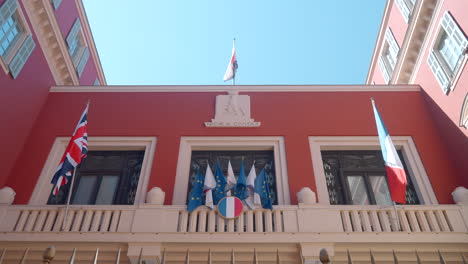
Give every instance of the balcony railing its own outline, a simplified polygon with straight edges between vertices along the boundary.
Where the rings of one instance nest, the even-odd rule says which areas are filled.
[[[396,213],[393,207],[381,208],[374,206],[329,206],[317,205],[275,206],[273,210],[246,210],[236,219],[226,219],[217,214],[217,210],[200,209],[191,213],[187,212],[184,206],[159,206],[151,205],[129,206],[71,206],[68,215],[65,220],[65,209],[61,207],[43,206],[44,207],[13,205],[15,206],[0,206],[0,232],[95,232],[106,233],[113,232],[204,233],[280,233],[313,232],[321,233],[334,232],[354,233],[359,232],[403,232],[407,233],[420,232],[464,232],[468,231],[463,215],[464,211],[463,207],[458,205],[416,206],[399,206]]]

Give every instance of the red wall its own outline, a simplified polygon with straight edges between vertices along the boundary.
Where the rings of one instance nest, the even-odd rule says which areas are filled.
[[[292,204],[297,203],[296,194],[304,185],[315,189],[315,183],[308,140],[308,136],[377,136],[370,100],[370,97],[374,97],[391,135],[398,136],[412,135],[440,203],[451,203],[451,191],[462,183],[462,172],[455,170],[431,118],[425,101],[420,92],[265,92],[247,93],[251,96],[252,118],[263,123],[260,128],[207,128],[202,124],[214,117],[214,108],[215,96],[222,93],[175,93],[51,93],[34,127],[34,132],[29,138],[26,146],[15,166],[15,173],[10,176],[7,184],[17,190],[16,203],[22,204],[27,203],[55,138],[59,136],[70,136],[87,99],[91,99],[89,114],[89,136],[154,136],[158,138],[149,187],[160,186],[166,193],[166,204],[170,204],[172,199],[180,141],[181,136],[285,136],[289,181]]]
[[[29,58],[16,79],[13,79],[9,73],[5,73],[0,67],[0,87],[1,91],[0,102],[0,128],[0,137],[2,140],[0,151],[0,187],[4,185],[18,155],[22,149],[23,145],[29,134],[36,118],[46,100],[50,86],[55,84],[40,46],[35,35],[33,35],[36,46]],[[0,0],[0,6],[4,1]],[[27,14],[23,8],[23,14]],[[29,20],[26,15],[29,24]]]

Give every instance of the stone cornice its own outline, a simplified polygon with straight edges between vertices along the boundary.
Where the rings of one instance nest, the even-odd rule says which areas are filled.
[[[425,38],[438,0],[418,0],[415,4],[403,42],[400,49],[398,59],[395,68],[391,77],[390,84],[404,84],[409,82],[414,69]],[[374,52],[372,58],[366,81],[366,84],[370,84],[378,63],[377,63],[385,36],[385,31],[388,26],[388,21],[390,17],[390,13],[397,11],[390,9],[394,1],[392,0],[388,0],[384,13]]]
[[[48,0],[23,0],[22,2],[30,20],[33,29],[56,83],[59,85],[79,85],[79,81],[72,61],[55,17],[54,11],[50,1]]]
[[[426,36],[427,32],[437,1],[438,0],[421,0],[416,3],[411,17],[410,24],[407,30],[399,55],[398,61],[395,67],[390,83],[408,83],[411,75],[415,67],[416,61],[421,50],[422,44]]]
[[[125,85],[123,86],[55,86],[51,87],[50,92],[63,93],[81,93],[126,92],[234,92],[232,91],[241,92],[405,92],[420,91],[421,89],[419,85],[336,85],[239,85],[234,88],[228,85],[173,85],[151,86],[131,86]]]

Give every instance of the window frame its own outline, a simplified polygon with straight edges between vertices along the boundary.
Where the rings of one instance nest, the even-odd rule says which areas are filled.
[[[282,136],[260,137],[207,137],[201,136],[199,137],[181,137],[174,189],[172,201],[172,205],[186,205],[188,185],[189,183],[191,160],[191,153],[195,150],[248,150],[273,150],[275,167],[275,171],[278,200],[278,205],[290,205],[290,197],[288,179],[286,158],[284,138]]]
[[[388,26],[385,33],[385,37],[380,54],[378,63],[385,81],[387,84],[391,81],[393,73],[398,62],[400,48],[390,28]],[[387,56],[391,56],[394,60],[393,66]]]
[[[318,204],[330,205],[328,191],[323,164],[321,151],[328,150],[380,150],[380,145],[378,137],[364,136],[309,136],[309,142],[318,199]],[[428,176],[425,170],[414,143],[411,136],[396,136],[391,138],[396,149],[401,151],[406,165],[417,194],[421,205],[437,205],[438,202],[429,180]]]
[[[87,63],[88,63],[90,55],[89,46],[88,48],[87,40],[83,31],[82,24],[80,18],[76,18],[65,39],[65,41],[70,58],[76,73],[79,78],[83,73]],[[73,50],[70,50],[72,44],[77,43]]]
[[[468,37],[458,24],[453,16],[447,10],[440,18],[437,30],[430,46],[427,62],[432,73],[439,84],[443,92],[447,95],[454,90],[462,72],[468,60]],[[444,55],[440,51],[439,47],[444,40],[444,36],[451,38],[458,33],[455,32],[459,32],[466,42],[464,50],[462,50],[456,63],[454,71],[452,70]],[[446,24],[453,23],[452,34],[449,34],[444,27],[444,23]],[[450,25],[446,25],[448,28]],[[439,76],[441,74],[444,76]]]
[[[415,4],[416,6],[416,1],[414,0],[396,0],[396,4],[406,23],[409,23],[410,19],[411,21],[412,14],[414,10]]]
[[[139,181],[135,198],[134,204],[128,206],[136,206],[145,203],[146,195],[152,166],[157,139],[156,137],[88,137],[88,148],[90,151],[135,150],[144,150],[144,154],[142,166],[140,173]],[[52,146],[47,159],[37,182],[28,204],[33,205],[58,206],[64,206],[62,205],[46,205],[53,185],[50,183],[53,175],[68,144],[70,137],[57,137]],[[108,205],[111,206],[124,206],[122,205]],[[95,205],[99,207],[104,205]],[[93,205],[85,205],[88,206],[95,206]]]
[[[14,13],[16,17],[16,22],[18,25],[18,27],[22,29],[18,34],[17,38],[14,42],[13,46],[9,46],[6,52],[8,54],[5,56],[0,56],[0,65],[6,74],[10,73],[9,65],[12,61],[15,56],[18,52],[23,44],[30,35],[33,36],[23,12],[22,8],[17,0],[11,0],[16,2],[16,9]],[[8,0],[3,3],[0,7],[7,4]]]
[[[468,92],[465,96],[464,100],[462,104],[460,115],[460,124],[459,122],[460,127],[465,127],[463,128],[468,129]]]

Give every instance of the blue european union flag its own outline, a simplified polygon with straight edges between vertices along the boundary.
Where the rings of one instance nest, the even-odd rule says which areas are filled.
[[[234,195],[240,199],[243,200],[247,198],[248,196],[248,194],[246,188],[246,178],[244,166],[244,161],[242,160],[240,167],[240,171],[236,186]]]
[[[189,199],[187,209],[190,212],[194,211],[195,209],[203,204],[203,197],[202,199],[203,191],[204,179],[199,170],[196,176],[196,177],[189,195]]]
[[[216,186],[213,191],[213,203],[216,205],[222,198],[226,196],[225,185],[226,187],[227,182],[220,165],[219,160],[218,160],[216,164],[215,177],[216,182]]]
[[[269,187],[268,185],[266,175],[264,167],[256,178],[255,181],[254,191],[259,194],[259,195],[261,199],[261,203],[263,208],[272,210],[272,202]]]

